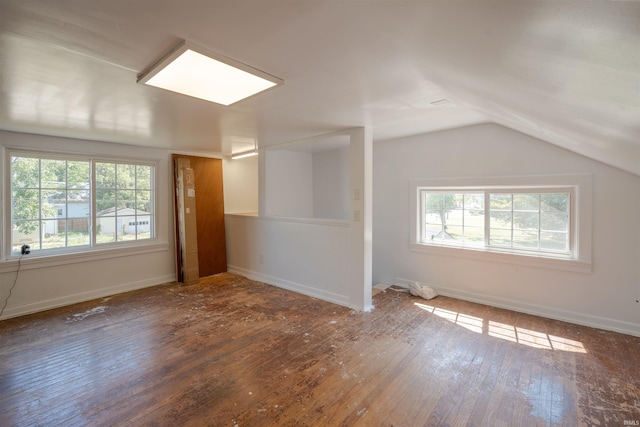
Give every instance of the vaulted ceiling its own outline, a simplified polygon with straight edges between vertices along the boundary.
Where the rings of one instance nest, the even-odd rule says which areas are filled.
[[[608,1],[414,1],[392,0],[352,1],[187,0],[0,0],[0,129],[228,155],[257,145],[266,146],[358,126],[371,126],[374,141],[485,122],[498,123],[603,162],[640,175],[640,2]],[[228,107],[213,104],[136,83],[137,75],[183,39],[284,79],[285,85]]]

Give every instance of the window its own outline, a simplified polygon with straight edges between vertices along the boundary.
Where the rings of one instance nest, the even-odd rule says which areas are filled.
[[[19,255],[23,244],[30,244],[32,253],[49,253],[69,251],[83,247],[96,247],[107,244],[154,239],[154,165],[76,157],[23,152],[11,152],[9,156],[11,224],[10,241],[10,255]]]
[[[500,262],[586,273],[591,273],[592,176],[587,174],[568,174],[467,178],[436,178],[410,181],[410,250],[418,252],[475,259],[483,261]]]
[[[526,252],[534,252],[550,256],[567,255],[571,254],[570,211],[571,190],[561,191],[550,189],[544,192],[540,190],[514,191],[505,190],[465,191],[442,191],[426,188],[420,188],[421,218],[421,243],[428,244],[434,243],[458,246],[504,249]]]

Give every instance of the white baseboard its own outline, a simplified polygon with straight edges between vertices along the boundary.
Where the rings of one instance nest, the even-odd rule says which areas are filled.
[[[127,283],[63,296],[27,304],[11,307],[7,307],[0,320],[21,316],[86,301],[118,294],[130,291],[163,284],[175,282],[176,279],[174,275],[168,275],[148,279],[140,281]]]
[[[338,294],[311,287],[298,283],[257,272],[228,264],[227,268],[228,272],[238,274],[253,280],[262,282],[271,285],[299,293],[350,308],[350,302],[348,297],[343,295]]]
[[[570,311],[542,306],[499,297],[494,297],[487,295],[430,284],[441,295],[472,302],[548,318],[595,328],[617,332],[635,336],[640,336],[640,325],[628,322]],[[401,286],[413,280],[398,278],[395,282]]]

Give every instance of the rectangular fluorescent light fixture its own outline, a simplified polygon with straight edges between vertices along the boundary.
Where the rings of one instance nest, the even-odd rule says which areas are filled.
[[[284,83],[281,79],[229,58],[206,51],[183,40],[177,47],[155,64],[139,75],[138,82],[209,101],[227,106]]]
[[[254,149],[253,150],[241,152],[234,154],[232,154],[231,158],[234,160],[253,156],[258,155],[258,151]]]

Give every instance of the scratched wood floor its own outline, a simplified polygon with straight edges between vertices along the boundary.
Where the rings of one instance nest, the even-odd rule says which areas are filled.
[[[375,309],[370,313],[362,313],[226,273],[201,280],[193,286],[174,284],[151,288],[0,322],[0,426],[508,426],[637,425],[640,420],[640,338],[583,327],[443,297],[427,301],[391,290],[374,296]]]

